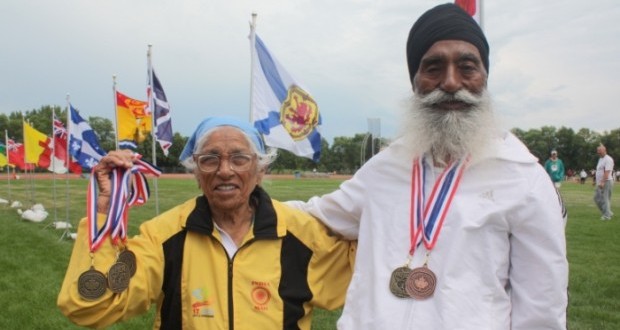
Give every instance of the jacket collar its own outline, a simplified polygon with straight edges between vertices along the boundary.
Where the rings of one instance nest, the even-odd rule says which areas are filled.
[[[254,237],[258,239],[274,239],[279,237],[277,229],[278,227],[278,218],[271,199],[264,189],[259,186],[257,186],[250,195],[250,201],[254,206],[256,211],[253,228]],[[190,213],[187,219],[185,228],[189,231],[197,232],[202,234],[211,235],[214,229],[214,226],[210,208],[207,198],[203,195],[196,198],[194,209]]]

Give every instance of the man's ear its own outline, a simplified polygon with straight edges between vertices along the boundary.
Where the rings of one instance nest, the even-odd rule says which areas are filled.
[[[416,79],[417,75],[415,75],[411,80],[411,82],[410,80],[412,90],[415,95],[416,91]]]

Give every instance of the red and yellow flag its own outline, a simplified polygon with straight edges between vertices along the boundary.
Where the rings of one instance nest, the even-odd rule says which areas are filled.
[[[152,127],[152,119],[150,114],[146,113],[147,102],[131,98],[117,91],[116,96],[117,121],[118,123],[117,132],[119,141],[133,141],[137,143],[142,143],[151,131]]]
[[[47,135],[37,130],[26,122],[23,122],[24,142],[24,150],[25,162],[28,163],[36,164],[40,167],[48,167],[50,163],[50,158],[51,148],[49,147],[50,139]]]

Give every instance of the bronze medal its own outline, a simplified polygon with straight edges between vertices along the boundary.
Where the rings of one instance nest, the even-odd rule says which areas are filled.
[[[411,269],[403,266],[395,269],[391,274],[390,283],[390,290],[396,297],[401,298],[406,298],[410,297],[405,288],[407,279],[411,272]]]
[[[101,297],[105,293],[106,289],[106,279],[103,273],[96,270],[91,265],[91,268],[80,275],[78,281],[78,291],[81,297],[87,300],[95,300]]]
[[[127,249],[126,249],[121,252],[120,253],[118,257],[117,262],[121,262],[127,265],[127,266],[129,270],[130,277],[133,277],[136,271],[136,258],[135,254],[131,251]]]
[[[112,292],[119,293],[123,291],[128,288],[130,277],[129,267],[125,264],[121,262],[117,262],[108,270],[108,287]]]
[[[415,299],[421,300],[426,299],[433,295],[436,285],[436,277],[434,273],[425,265],[424,266],[413,269],[409,275],[406,281],[405,290],[409,296]]]

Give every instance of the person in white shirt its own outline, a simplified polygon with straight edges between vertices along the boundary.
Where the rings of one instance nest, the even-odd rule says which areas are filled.
[[[587,174],[585,170],[583,168],[580,173],[580,182],[581,184],[585,184],[587,178]]]
[[[610,202],[613,188],[613,178],[614,160],[607,154],[606,147],[602,144],[597,147],[597,154],[599,155],[599,159],[596,168],[595,180],[596,184],[594,199],[595,202],[602,214],[600,220],[606,221],[611,219],[613,215]]]
[[[427,11],[412,25],[407,44],[407,59],[414,96],[405,116],[402,135],[369,161],[337,190],[324,196],[311,198],[308,202],[292,201],[288,203],[310,212],[337,233],[349,239],[359,239],[354,275],[348,290],[343,313],[338,322],[338,329],[476,329],[566,329],[568,270],[565,239],[565,213],[560,197],[544,169],[524,145],[512,134],[497,127],[487,87],[489,64],[489,47],[481,28],[466,12],[452,4],[444,4]]]

